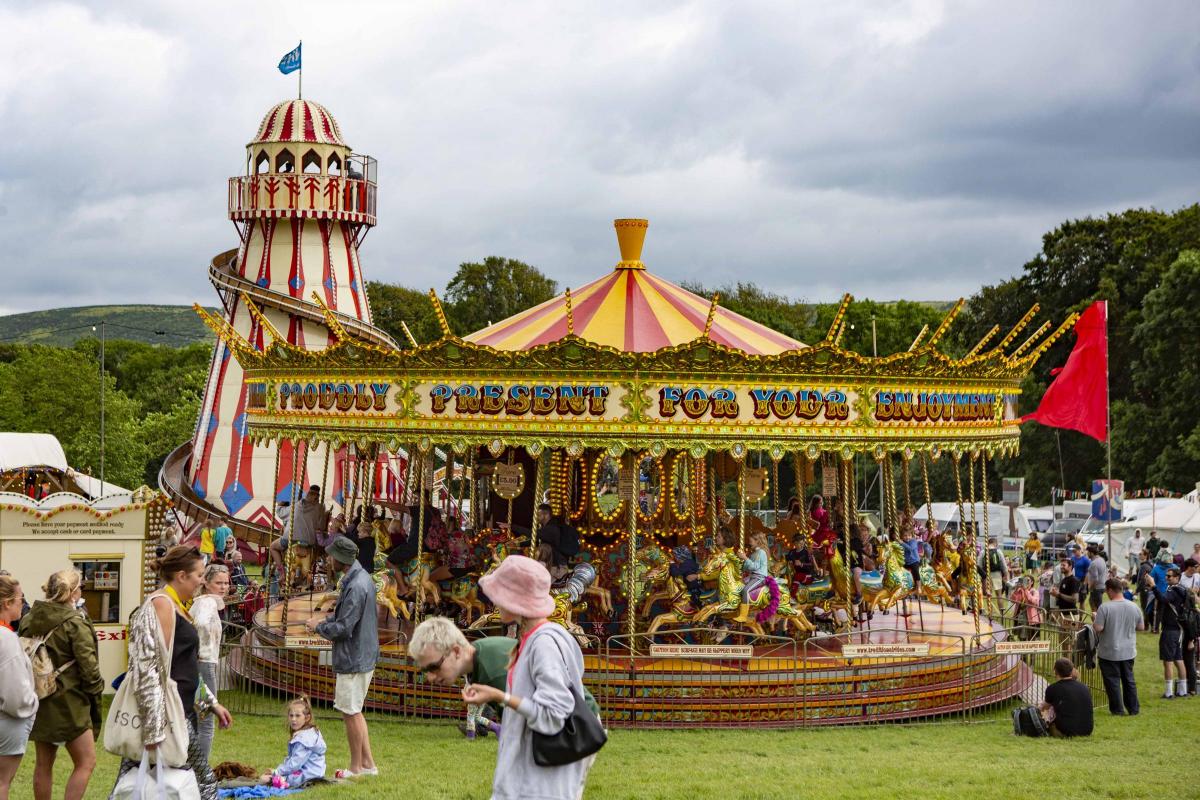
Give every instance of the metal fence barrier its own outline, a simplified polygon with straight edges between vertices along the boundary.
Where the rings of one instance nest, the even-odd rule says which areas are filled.
[[[791,638],[710,628],[615,636],[588,642],[585,681],[600,705],[605,723],[611,727],[674,728],[800,727],[946,719],[977,720],[998,706],[1040,702],[1058,657],[1072,658],[1097,704],[1105,702],[1099,670],[1082,665],[1074,640],[1083,620],[1057,619],[1037,626],[1017,625],[969,636],[921,630],[863,629],[851,633],[818,636],[799,642]],[[314,701],[314,713],[321,718],[340,718],[332,706],[335,680],[331,666],[331,650],[291,647],[271,632],[228,625],[218,671],[217,694],[233,714],[280,715],[287,700],[304,693]],[[399,633],[394,643],[384,645],[366,701],[366,712],[375,719],[461,718],[466,713],[458,686],[434,686],[407,658],[405,637]]]

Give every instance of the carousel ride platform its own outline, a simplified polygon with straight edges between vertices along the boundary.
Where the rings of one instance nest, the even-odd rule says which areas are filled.
[[[585,682],[600,704],[606,724],[613,727],[700,728],[725,727],[781,727],[899,721],[960,714],[1019,696],[1038,679],[1020,656],[996,651],[1006,634],[981,617],[978,636],[971,616],[927,602],[909,601],[906,614],[876,612],[870,621],[850,634],[815,636],[805,641],[728,632],[722,642],[712,643],[708,632],[661,632],[656,635],[615,636],[585,651]],[[284,635],[282,602],[260,612],[244,640],[229,653],[229,668],[247,683],[271,691],[306,694],[316,700],[333,701],[334,681],[329,649],[318,649],[303,627],[315,603],[310,595],[288,600],[289,637]],[[459,688],[430,685],[406,655],[408,624],[399,630],[394,619],[380,628],[381,654],[366,703],[368,709],[412,717],[461,717],[465,713]]]

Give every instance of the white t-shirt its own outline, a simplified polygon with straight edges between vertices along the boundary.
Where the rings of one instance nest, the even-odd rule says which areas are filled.
[[[1131,556],[1136,556],[1140,554],[1141,550],[1145,548],[1145,539],[1133,537],[1128,540],[1125,547],[1125,553],[1127,558]]]
[[[1180,576],[1179,585],[1183,586],[1194,593],[1200,590],[1200,571],[1190,576],[1184,574]]]

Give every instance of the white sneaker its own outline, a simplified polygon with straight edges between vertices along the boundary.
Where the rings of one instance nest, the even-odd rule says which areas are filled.
[[[356,774],[360,777],[366,776],[369,777],[379,776],[379,771],[378,767],[373,767],[371,768],[363,768],[360,772]]]

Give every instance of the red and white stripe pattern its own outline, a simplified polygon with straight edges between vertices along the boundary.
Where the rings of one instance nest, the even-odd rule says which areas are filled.
[[[299,99],[277,103],[265,116],[252,143],[275,142],[306,142],[346,146],[337,123],[333,116],[321,105],[312,101]]]

